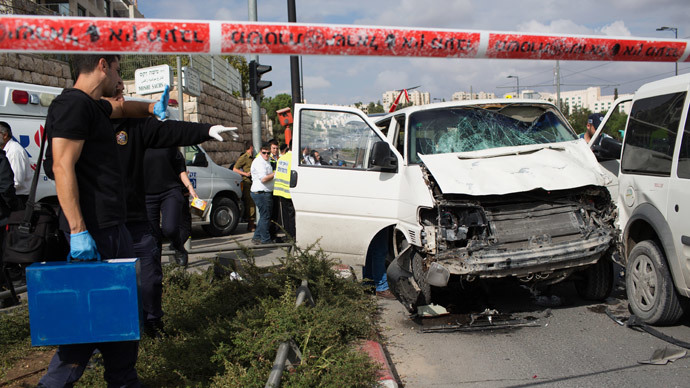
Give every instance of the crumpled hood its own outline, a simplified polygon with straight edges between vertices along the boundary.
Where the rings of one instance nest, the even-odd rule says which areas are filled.
[[[604,186],[610,183],[610,178],[605,175],[593,154],[583,140],[566,142],[512,147],[505,147],[471,152],[430,155],[419,155],[424,164],[433,176],[443,193],[450,194],[485,195],[499,195],[541,189],[552,191],[593,185]]]

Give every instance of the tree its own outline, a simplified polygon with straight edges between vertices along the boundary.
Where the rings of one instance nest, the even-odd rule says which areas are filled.
[[[230,56],[221,56],[228,61],[230,65],[239,71],[241,77],[242,89],[242,96],[247,95],[249,88],[249,70],[247,61],[244,56],[228,55]],[[239,95],[235,97],[240,97]]]
[[[571,126],[577,134],[583,134],[586,130],[586,126],[589,116],[592,112],[586,108],[581,109],[575,108],[572,113],[568,115],[566,110],[564,110],[564,114],[566,114],[567,119]]]
[[[265,109],[268,117],[273,122],[274,134],[275,138],[280,142],[284,142],[284,135],[285,127],[282,126],[278,120],[276,111],[288,107],[292,107],[292,99],[290,95],[285,93],[276,95],[275,97],[264,97],[261,103],[261,107]]]

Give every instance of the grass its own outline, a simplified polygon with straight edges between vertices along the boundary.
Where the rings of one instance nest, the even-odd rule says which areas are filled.
[[[319,249],[288,254],[277,268],[260,268],[253,265],[253,259],[243,266],[241,281],[230,279],[227,270],[216,263],[203,273],[193,274],[173,265],[164,268],[164,321],[168,337],[156,340],[145,338],[141,341],[137,369],[143,384],[153,387],[263,387],[267,380],[280,342],[293,339],[303,356],[301,364],[283,374],[281,387],[371,387],[375,385],[377,367],[363,354],[354,349],[358,340],[376,337],[374,318],[377,304],[359,283],[338,277],[331,268],[333,263]],[[14,314],[0,315],[0,379],[30,351],[27,309],[18,309]],[[88,369],[77,385],[83,387],[106,387],[99,362]],[[303,279],[307,279],[316,304],[313,308],[303,305],[295,308],[296,290]]]

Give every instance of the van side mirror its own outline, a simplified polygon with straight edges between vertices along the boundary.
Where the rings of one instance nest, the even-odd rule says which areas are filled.
[[[397,172],[397,159],[391,150],[389,144],[384,141],[379,141],[373,144],[371,153],[369,170],[373,171],[392,172]]]
[[[202,167],[208,167],[208,161],[205,154],[202,152],[197,152],[194,156],[191,163],[191,166]]]
[[[599,143],[592,146],[592,150],[595,156],[599,162],[602,162],[612,160],[616,160],[620,159],[621,152],[622,148],[622,144],[618,141],[613,138],[601,134]]]

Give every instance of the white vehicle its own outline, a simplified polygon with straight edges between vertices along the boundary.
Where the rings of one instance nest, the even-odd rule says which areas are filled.
[[[190,180],[200,198],[208,202],[206,209],[200,216],[193,218],[194,224],[200,224],[207,233],[214,236],[228,235],[234,231],[240,218],[241,192],[240,188],[241,178],[237,173],[217,165],[210,160],[200,146],[185,147],[185,152]],[[40,149],[40,133],[43,133],[48,108],[53,99],[62,92],[61,88],[5,81],[0,81],[0,121],[5,121],[11,126],[14,138],[24,147],[35,170],[36,158]],[[35,198],[39,201],[58,205],[54,181],[50,180],[42,170]],[[170,109],[171,117],[177,117],[177,109]]]
[[[690,120],[688,116],[690,85],[690,75],[686,74],[642,85],[634,95],[622,146],[622,154],[615,144],[602,142],[601,148],[609,154],[616,154],[620,162],[618,204],[624,255],[626,262],[626,286],[630,308],[635,315],[645,322],[651,324],[672,324],[678,321],[684,312],[690,292],[690,179]],[[606,120],[598,131],[602,131],[607,124]]]
[[[443,287],[453,282],[492,278],[515,277],[529,284],[554,283],[573,275],[578,292],[585,298],[601,300],[609,295],[613,282],[611,256],[617,247],[616,211],[606,186],[611,184],[611,178],[600,166],[585,142],[577,137],[555,106],[541,101],[512,99],[453,102],[409,107],[372,121],[357,109],[315,105],[296,105],[294,127],[291,193],[296,211],[297,243],[303,247],[317,242],[326,251],[341,259],[362,264],[373,237],[384,228],[390,231],[389,251],[394,259],[388,268],[388,282],[398,299],[411,311],[431,300],[431,285]],[[304,165],[301,156],[305,148],[320,152],[321,165]]]

